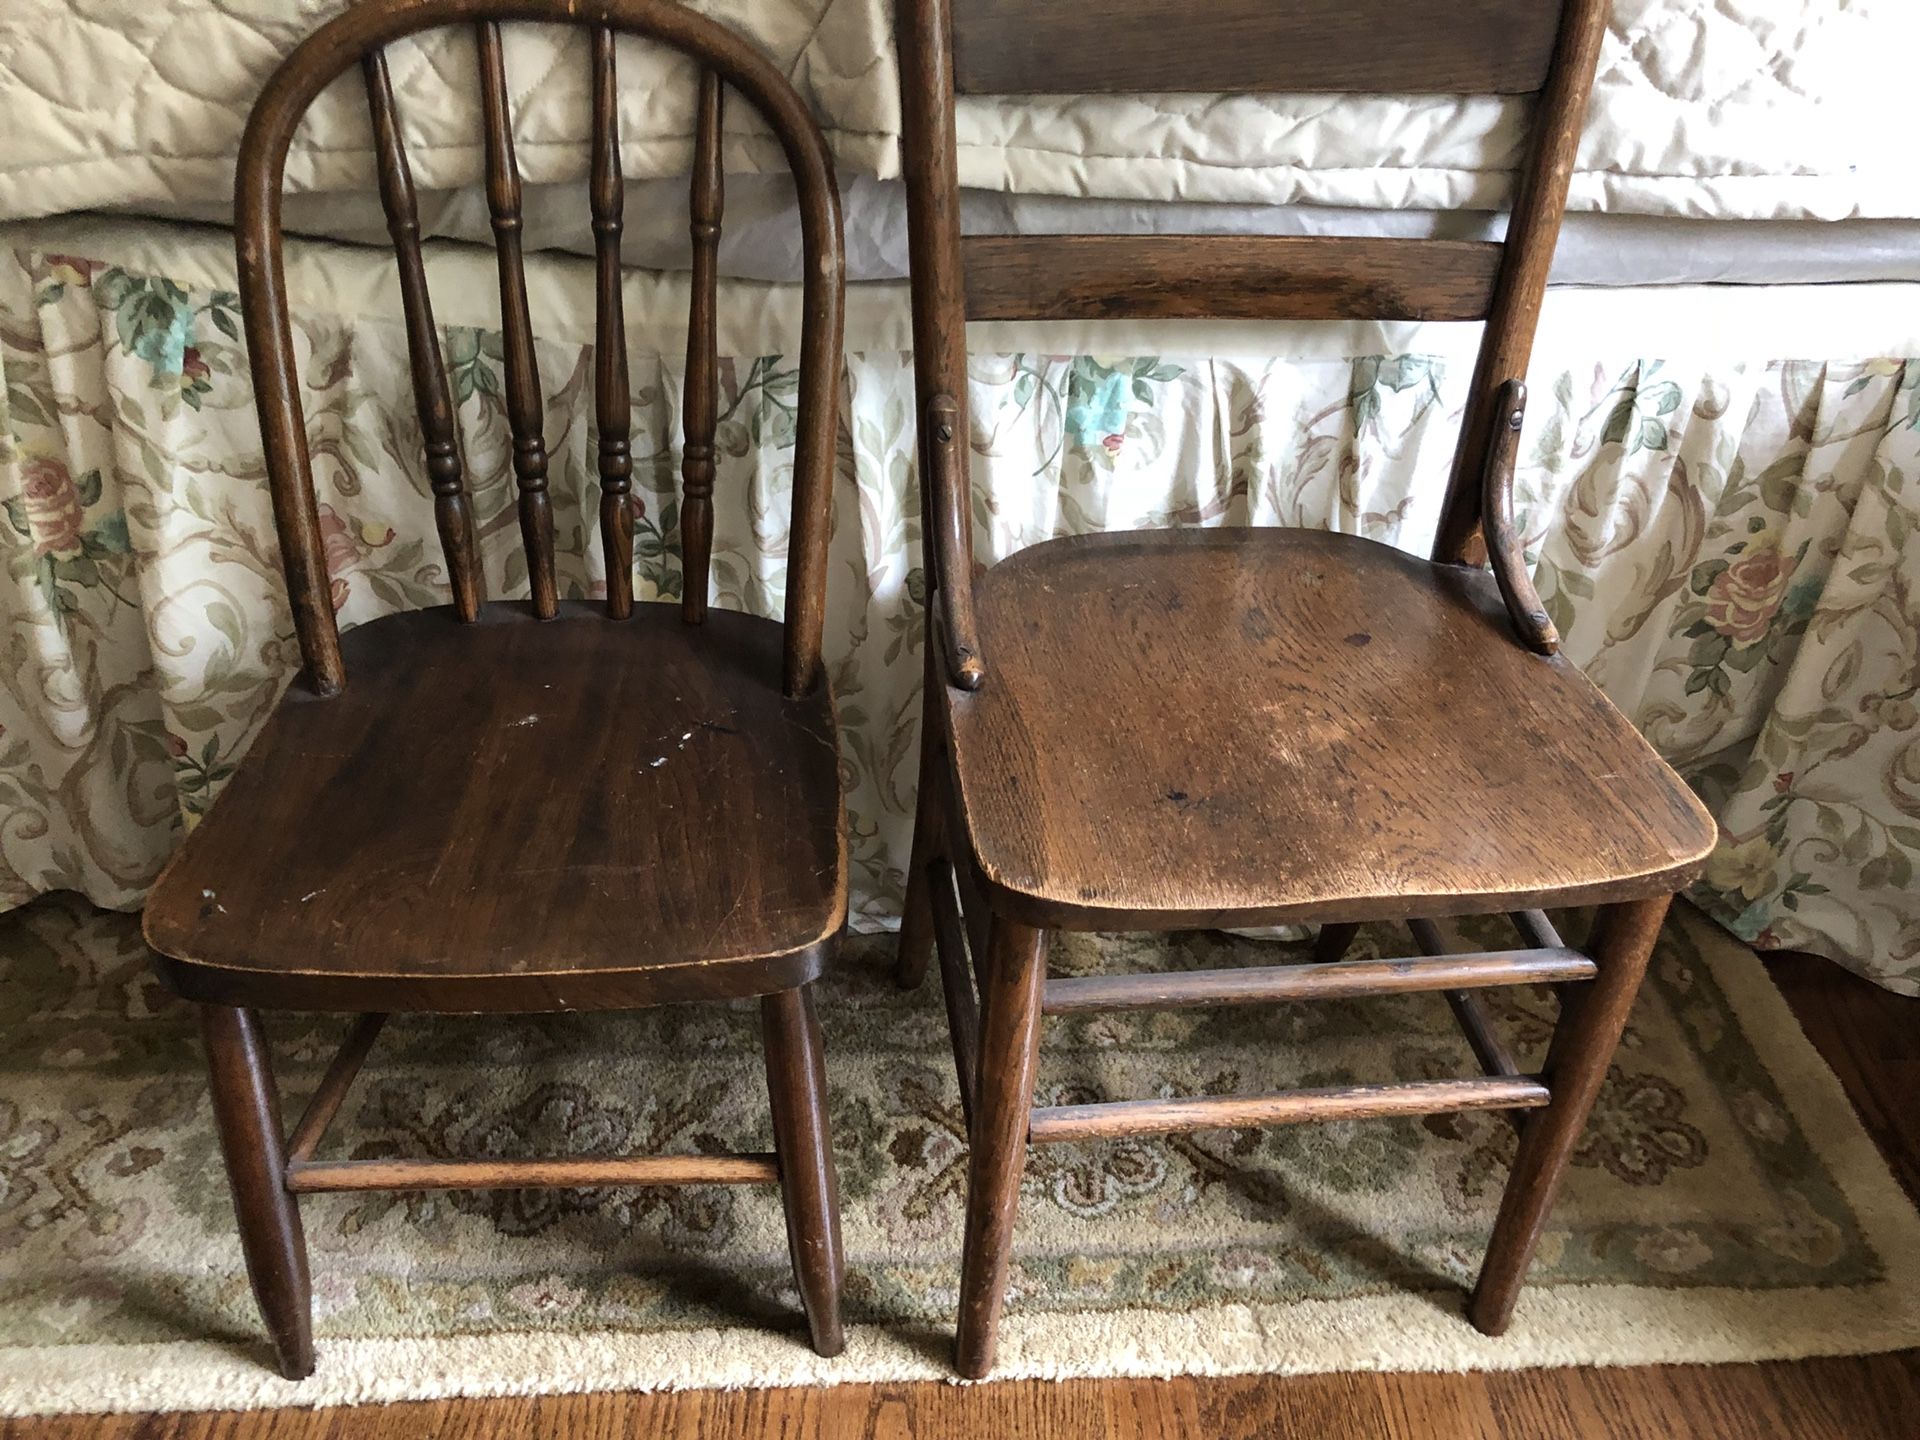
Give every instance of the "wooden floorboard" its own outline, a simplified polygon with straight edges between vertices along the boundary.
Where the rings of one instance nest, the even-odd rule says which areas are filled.
[[[966,1386],[937,1383],[654,1395],[622,1394],[433,1402],[362,1408],[0,1422],[0,1440],[478,1440],[482,1437],[561,1437],[571,1440],[782,1440],[809,1435],[851,1440],[1135,1440],[1164,1436],[1322,1440],[1819,1440],[1920,1440],[1920,1350],[1889,1355],[1743,1365],[1528,1371],[1481,1374],[1358,1374],[1147,1381],[1011,1382]],[[1768,968],[1910,1193],[1920,1202],[1920,1001],[1898,998],[1811,956],[1777,956]]]

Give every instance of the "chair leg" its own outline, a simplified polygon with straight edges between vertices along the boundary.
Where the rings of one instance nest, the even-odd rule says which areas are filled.
[[[961,1375],[980,1379],[991,1367],[1008,1272],[1011,1241],[1025,1159],[1038,1054],[1047,932],[995,916],[992,922],[978,1060],[979,1075],[971,1131],[956,1362]]]
[[[1543,1072],[1552,1097],[1549,1106],[1529,1113],[1469,1311],[1471,1322],[1489,1336],[1504,1333],[1558,1187],[1610,1064],[1672,897],[1665,896],[1607,906],[1597,915],[1590,951],[1599,966],[1596,978],[1586,985],[1566,987],[1567,1001],[1551,1040]]]
[[[268,1051],[253,1013],[243,1009],[204,1004],[200,1008],[215,1118],[225,1159],[247,1270],[283,1375],[297,1381],[314,1370],[307,1254],[296,1200],[286,1189],[284,1145]]]
[[[845,1345],[840,1306],[844,1267],[839,1218],[836,1172],[831,1149],[826,1086],[819,1026],[810,985],[765,996],[762,1002],[763,1039],[771,1108],[793,1270],[801,1294],[815,1351],[826,1358],[840,1354]]]
[[[1322,926],[1316,938],[1311,957],[1313,963],[1328,963],[1340,961],[1349,949],[1360,928],[1358,923],[1329,923]]]
[[[934,927],[930,895],[929,868],[942,851],[939,838],[943,822],[938,809],[940,750],[933,735],[931,716],[923,716],[916,814],[895,971],[896,984],[907,991],[919,987],[933,955]],[[938,692],[928,689],[928,705]]]

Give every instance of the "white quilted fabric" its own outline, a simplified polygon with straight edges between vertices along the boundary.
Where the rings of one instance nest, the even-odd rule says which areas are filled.
[[[1571,200],[1576,209],[1713,218],[1920,218],[1920,171],[1904,152],[1895,68],[1920,51],[1920,0],[1618,0]],[[1497,206],[1515,156],[1520,104],[1477,98],[1153,96],[967,101],[960,110],[963,182],[1043,194],[1430,209]],[[247,105],[281,55],[347,0],[5,0],[0,9],[0,216],[19,218],[92,208],[206,204],[226,200]],[[754,37],[816,105],[845,168],[884,177],[898,174],[898,109],[888,0],[696,0],[696,7]],[[480,172],[471,36],[443,31],[395,48],[390,60],[419,184],[448,189],[472,183]],[[509,48],[522,169],[531,181],[576,179],[584,170],[588,118],[584,40],[578,33],[519,26]],[[691,95],[682,67],[651,47],[630,43],[622,53],[622,133],[629,174],[673,174],[687,164]],[[357,79],[349,77],[316,104],[288,169],[291,189],[329,191],[371,184],[367,125]],[[737,106],[729,124],[728,166],[741,170],[779,169],[776,152]]]

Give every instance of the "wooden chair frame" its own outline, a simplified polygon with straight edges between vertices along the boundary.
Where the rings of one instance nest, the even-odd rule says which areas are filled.
[[[1602,1081],[1673,892],[1704,859],[1555,901],[1605,901],[1585,951],[1567,945],[1538,907],[1512,910],[1524,949],[1452,955],[1430,921],[1381,901],[1340,914],[1286,906],[1219,919],[1224,923],[1321,922],[1313,963],[1173,975],[1048,978],[1044,958],[1049,928],[1170,929],[1200,921],[1171,914],[1048,910],[997,890],[979,868],[958,795],[951,715],[995,676],[976,618],[967,453],[966,320],[1232,316],[1236,318],[1482,320],[1486,326],[1431,559],[1441,567],[1492,566],[1516,645],[1552,656],[1559,639],[1532,585],[1511,516],[1512,475],[1526,398],[1524,378],[1609,7],[1608,0],[1566,0],[1559,6],[1460,0],[1446,24],[1417,6],[1313,0],[1277,9],[1258,0],[1224,0],[1170,28],[1151,0],[1118,0],[1099,14],[1034,0],[899,0],[928,613],[920,797],[900,946],[899,983],[914,986],[937,954],[971,1145],[956,1363],[964,1376],[991,1368],[1022,1168],[1029,1144],[1319,1120],[1484,1109],[1513,1111],[1521,1143],[1469,1313],[1486,1334],[1505,1330],[1558,1183]],[[1534,121],[1504,243],[1201,236],[962,236],[953,131],[955,93],[1238,89],[1538,92]],[[1289,1092],[1032,1108],[1042,1017],[1087,1011],[1352,997],[1434,991],[1446,996],[1484,1073],[1470,1078]],[[1563,1011],[1540,1074],[1523,1073],[1475,994],[1483,986],[1545,982],[1559,985]],[[1344,961],[1359,918],[1406,918],[1426,959]],[[1174,63],[1205,72],[1216,84],[1168,80]]]
[[[842,1258],[819,1029],[811,991],[826,945],[812,945],[729,987],[624,972],[562,999],[547,975],[505,976],[490,988],[434,986],[430,978],[373,975],[371,985],[295,973],[281,986],[197,962],[177,944],[187,907],[170,900],[147,915],[162,974],[201,1008],[215,1110],[250,1276],[283,1373],[297,1379],[313,1370],[309,1277],[297,1196],[328,1191],[774,1183],[782,1185],[795,1272],[817,1351],[840,1352]],[[616,105],[615,34],[643,36],[688,54],[700,67],[691,212],[694,263],[685,408],[682,619],[704,623],[711,551],[716,398],[715,289],[722,192],[720,152],[723,85],[746,96],[781,141],[799,193],[806,263],[791,544],[778,685],[786,700],[818,707],[826,683],[820,659],[844,296],[839,202],[828,147],[803,101],[776,69],[740,36],[671,0],[363,0],[307,38],[274,73],[254,106],[241,148],[236,194],[240,286],[273,504],[304,670],[294,683],[295,701],[336,703],[349,681],[332,604],[304,424],[281,252],[281,193],[289,144],[310,103],[335,76],[358,64],[366,82],[382,198],[394,244],[427,469],[458,622],[489,621],[455,428],[454,409],[428,295],[415,196],[382,49],[427,28],[474,25],[484,112],[488,196],[497,243],[512,457],[535,619],[560,617],[541,408],[520,236],[521,209],[499,24],[519,20],[591,26],[594,127],[591,154],[591,222],[596,241],[596,409],[610,624],[633,617],[628,393],[620,257],[622,191]],[[288,1138],[282,1138],[277,1096],[254,1002],[343,1008],[368,995],[416,1010],[533,1010],[721,997],[759,993],[776,1153],[487,1160],[321,1160],[315,1154],[387,1017],[361,1013]],[[844,920],[844,836],[839,913]]]

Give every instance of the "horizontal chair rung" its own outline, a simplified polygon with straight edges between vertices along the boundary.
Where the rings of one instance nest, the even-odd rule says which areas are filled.
[[[1057,978],[1047,980],[1042,1013],[1059,1015],[1091,1011],[1181,1007],[1443,991],[1590,979],[1597,972],[1593,960],[1575,950],[1556,948],[1186,972]]]
[[[423,1161],[405,1160],[298,1162],[287,1165],[286,1188],[293,1193],[384,1190],[559,1188],[778,1183],[780,1176],[777,1156],[769,1152],[725,1155],[689,1155],[503,1160]]]
[[[1524,1076],[1309,1089],[1261,1096],[1230,1096],[1134,1101],[1033,1109],[1028,1139],[1041,1143],[1173,1133],[1220,1128],[1267,1127],[1315,1121],[1414,1115],[1488,1109],[1540,1108],[1550,1103],[1549,1089],[1538,1077]]]
[[[1504,248],[1493,242],[1309,236],[1199,235],[971,235],[961,239],[966,311],[969,320],[1224,318],[1255,320],[1341,320],[1474,321],[1487,317]]]

